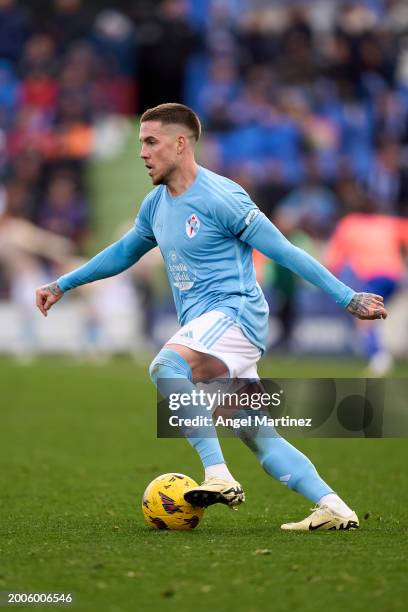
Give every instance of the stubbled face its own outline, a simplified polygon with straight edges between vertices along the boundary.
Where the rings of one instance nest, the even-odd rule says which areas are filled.
[[[180,140],[178,126],[164,125],[159,121],[146,121],[141,124],[139,137],[141,145],[140,155],[151,179],[154,185],[167,184],[177,167],[179,160],[178,152],[180,149]]]

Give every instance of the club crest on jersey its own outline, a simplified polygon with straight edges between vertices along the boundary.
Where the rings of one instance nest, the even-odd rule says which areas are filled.
[[[186,221],[186,231],[187,235],[189,238],[193,238],[198,233],[200,226],[200,222],[196,214],[193,213],[193,214],[188,217]]]

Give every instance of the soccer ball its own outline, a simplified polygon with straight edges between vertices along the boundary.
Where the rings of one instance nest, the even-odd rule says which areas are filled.
[[[144,493],[142,501],[142,510],[146,523],[151,527],[155,529],[188,530],[194,529],[200,521],[204,513],[204,509],[199,507],[193,506],[184,500],[183,496],[186,491],[197,486],[196,482],[188,476],[177,473],[168,473],[157,477],[149,484]]]

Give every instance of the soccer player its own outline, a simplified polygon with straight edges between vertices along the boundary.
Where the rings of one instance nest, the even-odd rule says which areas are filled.
[[[374,203],[368,198],[359,202],[359,207],[342,218],[330,239],[326,256],[326,264],[336,275],[353,275],[355,284],[360,290],[381,293],[386,303],[398,289],[404,276],[405,268],[403,253],[408,247],[408,219],[379,214],[375,209]],[[392,366],[393,359],[382,340],[377,322],[363,323],[356,321],[358,331],[361,337],[363,348],[369,360],[367,371],[371,375],[384,376]]]
[[[165,263],[181,327],[154,359],[148,372],[163,396],[172,391],[192,393],[195,382],[223,377],[257,379],[256,364],[265,349],[268,320],[268,308],[262,292],[255,279],[252,254],[254,248],[326,291],[342,307],[360,319],[381,319],[387,316],[381,296],[368,293],[356,293],[338,280],[312,257],[292,245],[262,213],[239,185],[198,165],[195,160],[195,147],[201,132],[200,120],[192,110],[181,104],[167,103],[148,110],[142,115],[140,131],[141,157],[155,187],[142,202],[134,227],[118,241],[105,249],[84,265],[36,291],[36,303],[43,315],[69,290],[80,285],[117,274],[136,263],[147,252],[158,244]],[[242,436],[267,473],[318,505],[312,514],[300,522],[282,525],[283,529],[305,530],[324,529],[352,529],[358,527],[358,517],[319,475],[310,460],[280,436],[247,439]],[[186,492],[186,499],[197,505],[206,506],[220,502],[233,507],[244,501],[244,492],[227,467],[214,429],[213,435],[186,437],[199,455],[205,470],[205,479],[201,486]]]

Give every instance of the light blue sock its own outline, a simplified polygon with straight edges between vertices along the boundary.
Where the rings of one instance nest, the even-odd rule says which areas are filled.
[[[242,427],[236,430],[238,436],[255,454],[265,471],[290,489],[298,492],[316,504],[321,497],[334,491],[322,480],[314,466],[306,456],[284,439],[272,428],[267,426]],[[253,410],[247,411],[242,410],[234,414],[235,418],[244,417],[251,413],[255,414]],[[260,417],[263,413],[257,412]]]
[[[171,393],[186,393],[190,394],[196,388],[192,382],[192,371],[187,361],[174,350],[164,348],[161,350],[152,363],[149,369],[149,375],[163,397],[169,397]],[[202,438],[200,435],[200,428],[195,428],[195,437],[185,437],[191,445],[198,453],[203,464],[204,468],[217,464],[225,462],[214,426],[210,427],[206,425]],[[201,405],[192,407],[186,406],[184,412],[190,416],[201,414],[207,417],[211,416],[211,412],[206,409],[206,405]]]

